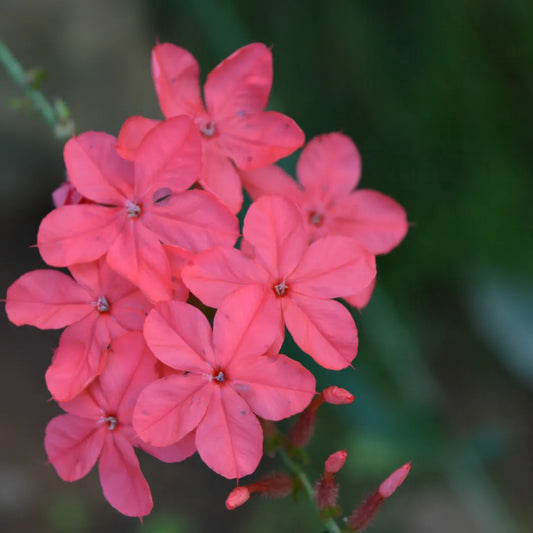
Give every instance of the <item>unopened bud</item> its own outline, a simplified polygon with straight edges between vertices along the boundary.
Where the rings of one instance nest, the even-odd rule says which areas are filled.
[[[411,467],[411,462],[405,464],[390,475],[380,486],[378,490],[379,494],[385,499],[391,496],[395,491],[403,482],[407,476],[409,472]]]
[[[331,454],[325,462],[325,473],[334,474],[338,472],[341,469],[345,462],[347,457],[347,453],[345,449]]]
[[[325,402],[332,404],[339,405],[344,404],[348,404],[353,402],[355,398],[350,392],[345,389],[336,386],[332,386],[323,390],[322,392]]]
[[[366,528],[377,511],[383,502],[393,494],[398,487],[402,484],[410,470],[411,464],[407,463],[390,475],[380,486],[377,491],[365,500],[359,507],[354,510],[348,519],[347,524],[350,531],[362,532]]]
[[[227,509],[232,510],[244,504],[250,497],[250,493],[249,489],[245,486],[240,486],[232,490],[228,496],[225,503]]]

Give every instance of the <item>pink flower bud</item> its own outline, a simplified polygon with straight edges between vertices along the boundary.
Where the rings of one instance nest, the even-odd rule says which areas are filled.
[[[385,499],[391,496],[400,485],[402,484],[409,472],[411,467],[411,462],[405,464],[390,475],[380,486],[378,490],[379,494]]]
[[[341,469],[345,462],[347,457],[347,453],[345,449],[331,454],[325,462],[325,472],[331,474],[335,474]]]
[[[232,510],[244,504],[250,497],[250,493],[249,489],[245,486],[240,486],[242,487],[237,487],[231,491],[227,498],[225,503],[228,510]]]
[[[327,403],[339,405],[344,404],[348,404],[353,402],[355,398],[350,392],[345,389],[336,386],[332,386],[323,390],[322,392],[324,399]]]

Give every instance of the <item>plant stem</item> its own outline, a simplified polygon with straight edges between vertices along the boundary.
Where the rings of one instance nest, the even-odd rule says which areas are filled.
[[[19,62],[3,42],[0,40],[0,62],[4,67],[10,77],[30,102],[35,110],[39,112],[50,127],[57,139],[63,140],[71,136],[73,132],[73,125],[70,120],[65,120],[48,100],[43,93],[31,86],[31,76],[23,68]]]
[[[301,482],[304,489],[310,500],[315,503],[314,491],[311,482],[301,467],[288,455],[286,451],[282,449],[278,449],[278,452],[283,462],[298,478]],[[342,533],[336,522],[333,518],[329,518],[324,524],[329,533]]]

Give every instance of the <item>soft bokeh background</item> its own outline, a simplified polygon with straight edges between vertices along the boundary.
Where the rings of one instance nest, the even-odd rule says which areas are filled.
[[[376,533],[519,533],[533,530],[532,497],[533,267],[533,6],[529,0],[448,0],[444,2],[338,0],[334,2],[175,0],[132,1],[0,0],[0,37],[26,67],[44,66],[51,74],[43,89],[49,97],[61,96],[69,103],[78,131],[101,130],[116,134],[128,115],[160,116],[149,70],[149,53],[156,39],[182,45],[198,58],[204,75],[236,48],[256,40],[274,46],[274,83],[270,107],[291,115],[310,137],[326,132],[342,130],[357,142],[365,162],[362,185],[391,195],[406,207],[412,227],[401,248],[378,260],[379,284],[371,304],[356,318],[361,336],[355,372],[319,372],[320,385],[344,385],[358,396],[351,407],[325,407],[310,452],[312,477],[330,452],[347,448],[350,459],[341,474],[341,503],[347,512],[404,461],[414,461],[408,481],[379,514],[372,530]],[[0,530],[51,532],[142,531],[139,521],[120,516],[103,499],[95,472],[75,484],[64,484],[46,462],[42,441],[45,425],[59,410],[49,399],[43,379],[58,333],[15,327],[1,318],[2,354],[0,428]],[[50,193],[64,178],[61,149],[42,120],[11,110],[6,100],[19,95],[4,71],[0,71],[0,184],[1,292],[26,270],[44,267],[33,245],[40,219],[51,209]],[[322,531],[306,498],[297,503],[254,500],[238,511],[227,513],[222,502],[234,484],[213,474],[196,458],[178,465],[165,465],[143,455],[142,467],[152,486],[156,510],[144,520],[143,533]],[[278,467],[274,460],[265,458],[262,472]]]

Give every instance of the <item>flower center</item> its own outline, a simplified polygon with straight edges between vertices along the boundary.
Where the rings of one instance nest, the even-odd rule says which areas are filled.
[[[316,226],[321,226],[324,220],[324,215],[317,211],[311,211],[309,214],[309,223]]]
[[[219,384],[221,385],[225,382],[226,378],[226,377],[223,371],[221,370],[215,370],[212,375],[212,380],[213,380]]]
[[[282,281],[275,285],[274,285],[273,289],[276,294],[276,295],[280,297],[285,295],[287,290],[288,290],[288,286],[285,281],[286,280],[282,280]]]
[[[110,308],[110,305],[108,301],[105,296],[100,296],[97,301],[95,305],[98,312],[103,313],[108,312]]]
[[[110,431],[113,431],[116,427],[118,423],[117,417],[113,415],[108,415],[110,416],[102,417],[100,420],[101,423],[105,423]]]
[[[137,218],[141,214],[142,208],[141,204],[134,202],[128,200],[126,203],[127,214],[128,218]]]
[[[200,132],[206,137],[213,137],[216,133],[216,126],[214,121],[210,120],[208,121],[201,121],[199,125]]]

